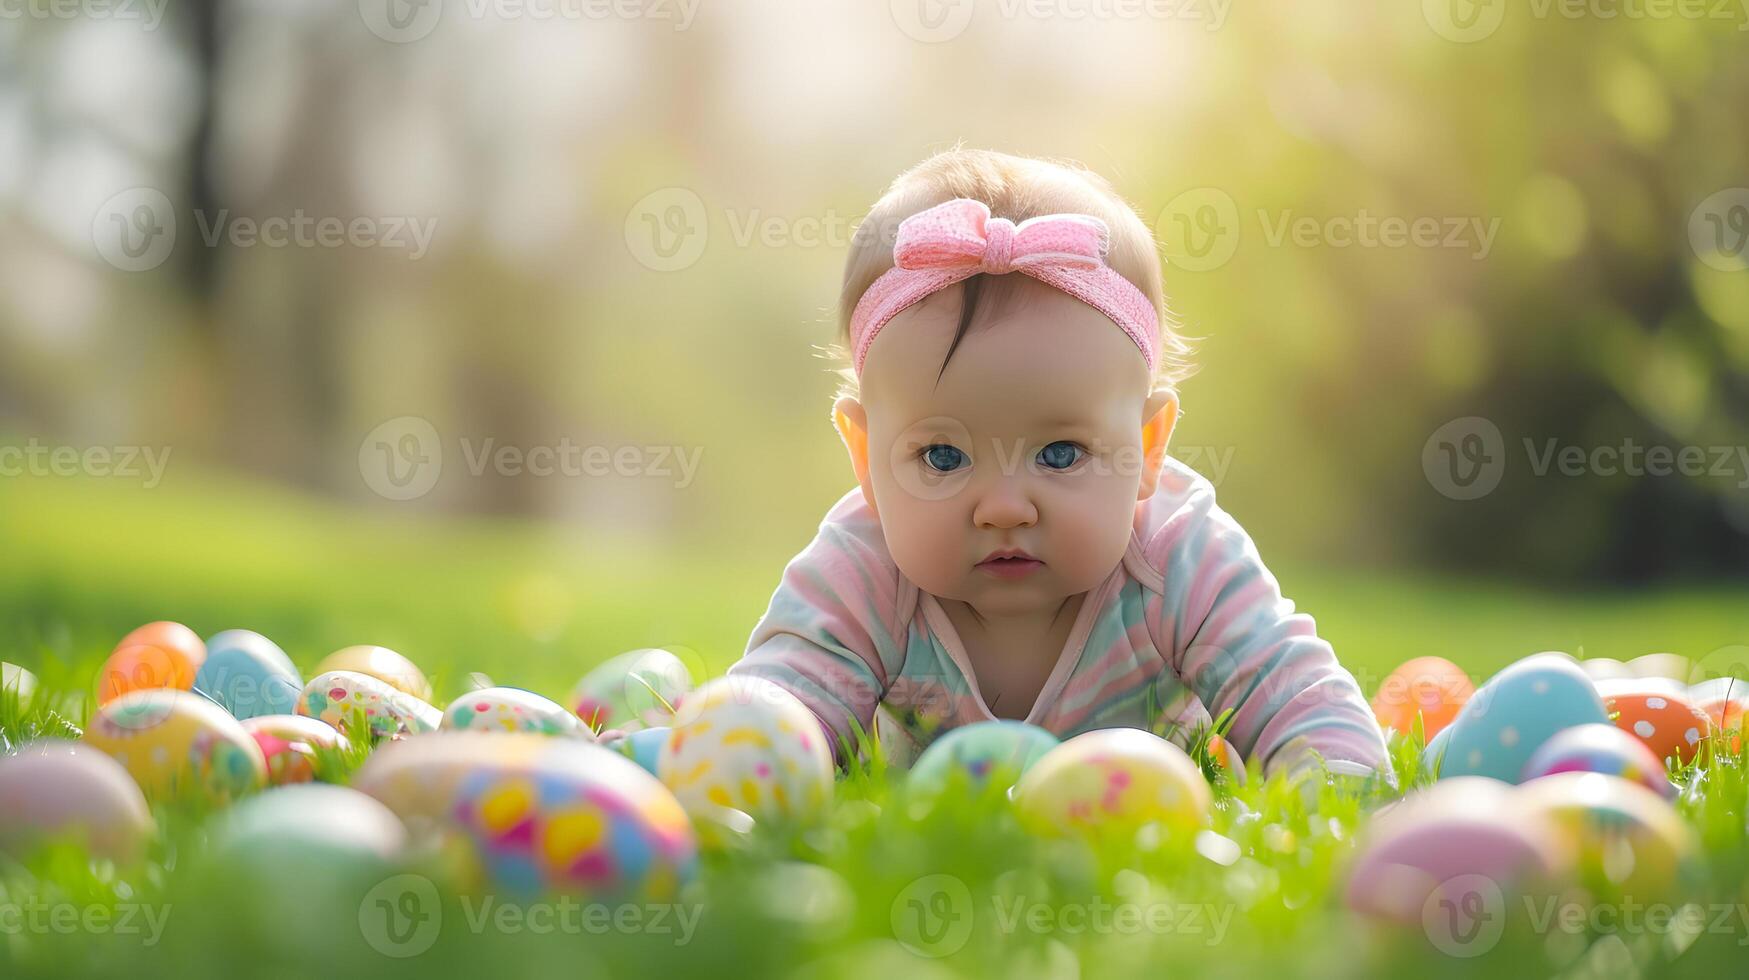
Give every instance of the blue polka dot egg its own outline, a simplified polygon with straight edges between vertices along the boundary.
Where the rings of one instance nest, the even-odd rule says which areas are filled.
[[[1469,775],[1484,776],[1511,783],[1520,782],[1530,757],[1556,733],[1580,724],[1608,723],[1607,713],[1591,679],[1572,658],[1558,652],[1533,655],[1508,666],[1483,685],[1461,711],[1444,736],[1439,778]]]

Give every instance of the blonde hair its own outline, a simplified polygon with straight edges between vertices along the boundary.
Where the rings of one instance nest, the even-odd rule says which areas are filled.
[[[1190,341],[1178,333],[1165,303],[1163,280],[1155,241],[1146,224],[1104,178],[1074,161],[1027,157],[957,146],[932,155],[897,177],[855,230],[846,264],[838,307],[838,342],[826,348],[842,380],[838,395],[857,395],[859,385],[849,358],[849,323],[858,301],[873,282],[894,266],[893,242],[899,223],[913,214],[956,197],[982,201],[994,215],[1018,222],[1041,214],[1082,213],[1100,217],[1111,229],[1107,263],[1151,300],[1160,319],[1160,359],[1151,388],[1172,388],[1193,372]],[[975,275],[964,281],[965,291],[959,333],[964,334],[980,291],[999,292],[1006,277]]]

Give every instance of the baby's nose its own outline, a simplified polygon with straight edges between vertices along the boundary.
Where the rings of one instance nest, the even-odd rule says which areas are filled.
[[[974,511],[973,518],[975,525],[982,528],[995,528],[1000,529],[1031,526],[1037,522],[1037,510],[1030,497],[1025,491],[1023,480],[1011,477],[998,480],[982,494]]]

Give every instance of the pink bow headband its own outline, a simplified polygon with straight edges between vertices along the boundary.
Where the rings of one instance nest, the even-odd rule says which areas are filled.
[[[1073,296],[1104,313],[1135,342],[1152,372],[1158,364],[1158,314],[1155,306],[1137,287],[1103,262],[1109,246],[1109,229],[1099,218],[1081,214],[1052,214],[1030,218],[1017,225],[1005,218],[992,218],[987,204],[959,197],[905,218],[898,227],[894,245],[895,267],[882,275],[862,295],[852,315],[850,329],[854,370],[859,376],[869,348],[879,331],[892,317],[932,293],[974,275],[1021,272]]]

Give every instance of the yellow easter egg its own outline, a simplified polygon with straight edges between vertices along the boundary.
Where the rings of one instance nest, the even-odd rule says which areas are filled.
[[[430,681],[422,671],[406,657],[386,647],[367,645],[359,645],[344,648],[333,653],[318,663],[308,676],[317,676],[333,671],[347,671],[368,675],[423,702],[430,703],[434,699]]]
[[[129,692],[100,707],[84,736],[84,743],[105,752],[124,765],[150,800],[157,801],[185,795],[201,795],[210,801],[222,803],[259,789],[267,783],[266,763],[258,744],[233,716],[209,700],[192,692],[159,688]]]
[[[372,736],[380,737],[437,731],[442,721],[442,712],[433,706],[387,684],[372,675],[336,669],[317,676],[306,685],[296,704],[297,714],[320,719],[344,733],[354,717],[363,718]]]
[[[1609,774],[1585,772],[1565,772],[1531,780],[1517,789],[1517,805],[1560,828],[1565,839],[1575,843],[1582,864],[1627,895],[1645,901],[1671,899],[1698,847],[1694,831],[1662,796],[1637,782]]]
[[[1060,834],[1071,832],[1130,833],[1148,822],[1158,821],[1173,829],[1199,828],[1208,821],[1212,803],[1211,791],[1195,762],[1179,747],[1141,729],[1115,728],[1083,733],[1070,739],[1038,760],[1016,785],[1015,799],[1022,821],[1037,832]]]
[[[828,799],[834,780],[833,757],[818,719],[801,701],[777,684],[759,677],[735,675],[713,680],[681,697],[671,731],[657,758],[657,773],[689,813],[712,812],[712,807],[724,807],[748,813],[756,819],[806,819],[817,813]]]

